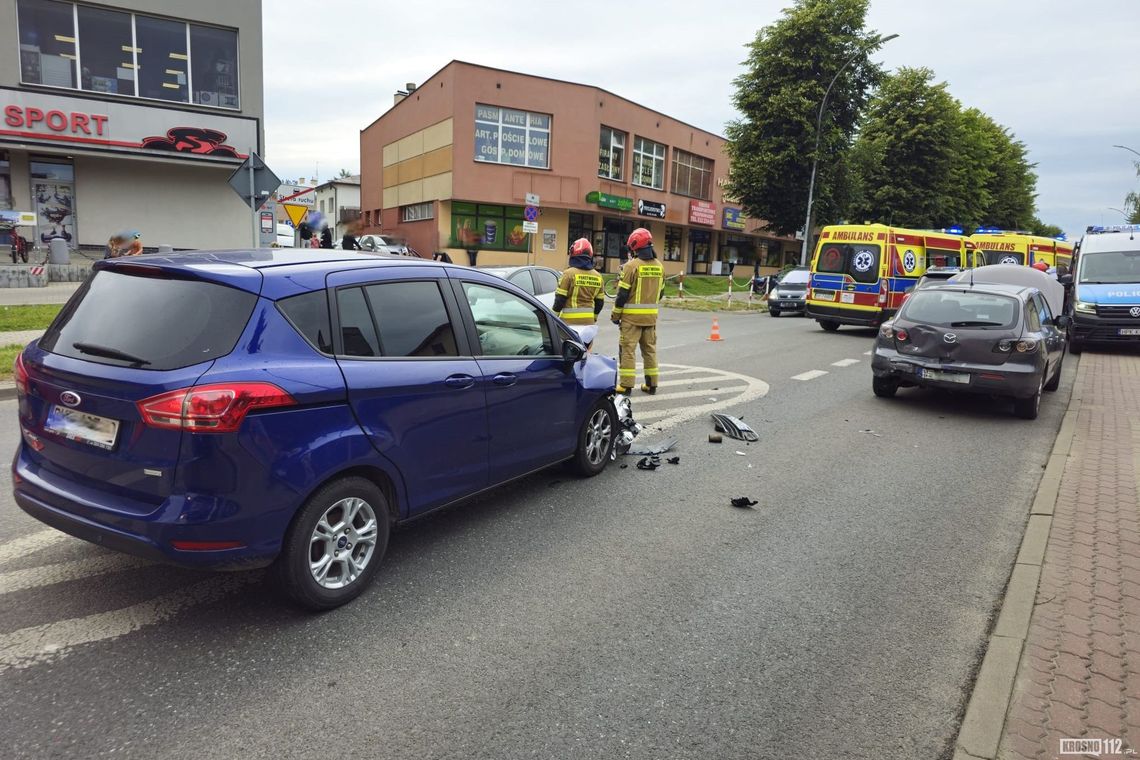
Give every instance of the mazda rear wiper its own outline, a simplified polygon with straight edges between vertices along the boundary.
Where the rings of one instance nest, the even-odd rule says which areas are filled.
[[[125,361],[138,365],[146,365],[151,363],[149,361],[120,350],[113,348],[85,342],[76,342],[71,345],[76,349],[85,354],[93,355]]]
[[[949,323],[951,327],[961,327],[984,326],[1000,326],[1004,323],[992,322],[994,321],[969,320],[964,321],[957,321]]]

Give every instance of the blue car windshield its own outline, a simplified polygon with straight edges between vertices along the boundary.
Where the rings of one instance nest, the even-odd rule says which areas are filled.
[[[1100,252],[1082,254],[1080,261],[1080,283],[1129,284],[1140,283],[1140,250]]]

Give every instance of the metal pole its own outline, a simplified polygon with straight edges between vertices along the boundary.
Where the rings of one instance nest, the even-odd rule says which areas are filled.
[[[249,161],[249,185],[250,203],[252,214],[253,249],[260,248],[259,210],[255,194],[255,179],[254,162],[253,158],[255,154],[252,148],[248,149]]]

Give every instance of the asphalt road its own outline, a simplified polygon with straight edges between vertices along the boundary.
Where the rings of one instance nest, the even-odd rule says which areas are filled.
[[[988,630],[1011,568],[1032,496],[1066,405],[1076,364],[1069,360],[1061,390],[1045,399],[1038,421],[1017,420],[1002,402],[904,390],[892,401],[871,396],[867,330],[828,334],[803,319],[750,314],[721,316],[722,343],[708,342],[711,315],[670,311],[659,329],[663,363],[720,370],[664,373],[666,401],[634,401],[679,439],[680,464],[639,472],[631,457],[592,480],[580,481],[555,468],[397,532],[376,586],[350,606],[316,617],[285,608],[265,587],[260,574],[209,575],[136,562],[50,531],[19,512],[11,502],[7,471],[0,479],[0,684],[5,757],[284,758],[333,755],[384,758],[936,758],[948,755]],[[707,416],[684,420],[688,408],[721,403],[758,429],[761,442],[709,444]],[[9,456],[17,440],[13,401],[0,402],[0,453]],[[745,494],[761,502],[752,510],[733,509],[728,500]],[[616,339],[607,325],[596,346],[602,350]]]

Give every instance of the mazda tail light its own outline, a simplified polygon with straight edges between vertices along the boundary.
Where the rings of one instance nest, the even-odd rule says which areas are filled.
[[[164,393],[136,402],[144,423],[151,427],[211,433],[225,433],[237,431],[246,416],[251,410],[295,406],[296,402],[291,395],[274,385],[266,382],[213,384],[181,389]]]

